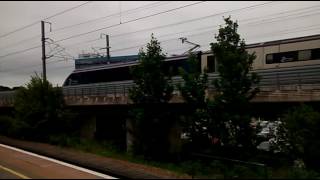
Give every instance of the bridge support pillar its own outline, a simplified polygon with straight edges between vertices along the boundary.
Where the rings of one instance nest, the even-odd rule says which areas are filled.
[[[93,116],[86,117],[83,122],[80,133],[80,136],[83,138],[89,139],[93,139],[95,138],[96,130],[96,117],[95,115],[91,115]]]
[[[132,152],[133,149],[132,148],[134,140],[134,138],[133,134],[134,130],[133,126],[132,121],[131,119],[126,119],[126,150],[128,153]]]

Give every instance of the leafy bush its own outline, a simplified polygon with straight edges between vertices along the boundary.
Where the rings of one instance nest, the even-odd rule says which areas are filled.
[[[307,167],[311,167],[315,168],[319,167],[320,163],[320,113],[316,111],[311,107],[306,105],[302,105],[302,106],[294,108],[284,115],[283,122],[279,129],[279,135],[276,140],[278,147],[283,151],[290,155],[294,159],[301,159],[305,162]]]
[[[0,134],[8,136],[14,136],[18,135],[21,130],[22,130],[25,125],[22,123],[18,121],[11,117],[7,116],[0,116]]]
[[[171,82],[171,77],[166,76],[164,66],[165,55],[162,50],[160,43],[152,34],[150,43],[147,44],[146,50],[145,52],[142,48],[139,53],[139,64],[135,67],[131,69],[133,80],[136,85],[129,90],[129,96],[132,101],[140,107],[131,110],[131,119],[132,127],[131,132],[134,138],[133,145],[131,148],[135,154],[142,154],[148,157],[161,159],[165,158],[168,151],[168,133],[170,126],[168,124],[170,118],[167,114],[160,110],[163,106],[165,106],[172,97],[173,87],[169,82]]]
[[[289,168],[288,174],[288,178],[297,179],[311,179],[318,178],[316,179],[320,178],[320,174],[316,172],[311,170],[307,170],[303,168],[298,168],[294,167],[290,169]]]
[[[15,117],[18,122],[25,124],[23,135],[28,138],[40,140],[44,140],[50,135],[64,132],[68,132],[70,127],[72,127],[70,122],[71,120],[70,115],[71,114],[64,110],[65,106],[62,91],[60,87],[53,87],[52,84],[47,81],[43,81],[38,75],[32,77],[30,82],[24,87],[20,88],[16,91],[14,105],[15,113]]]

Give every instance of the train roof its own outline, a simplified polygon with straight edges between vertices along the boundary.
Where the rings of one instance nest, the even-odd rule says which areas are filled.
[[[86,67],[78,69],[76,69],[71,73],[79,73],[83,72],[94,71],[106,69],[118,68],[121,67],[132,66],[138,64],[138,59],[137,59],[133,61],[120,61],[116,63],[107,64],[91,66],[92,67]],[[165,61],[171,61],[184,59],[188,58],[188,55],[176,55],[165,58]],[[199,52],[198,50],[197,52]]]
[[[251,48],[260,47],[276,45],[280,44],[284,44],[300,42],[305,41],[317,40],[320,39],[320,34],[316,34],[316,35],[305,36],[301,37],[291,38],[284,39],[272,41],[263,42],[259,43],[257,43],[246,45],[246,48]]]
[[[250,48],[263,47],[275,45],[284,44],[300,42],[307,41],[316,40],[320,39],[320,34],[316,34],[318,35],[313,35],[300,37],[284,39],[272,41],[268,41],[264,42],[250,44],[246,45],[246,48]],[[210,54],[211,52],[211,50],[207,50],[209,51],[204,51],[203,54]]]
[[[129,55],[131,56],[111,57],[114,58],[117,62],[118,63],[113,63],[100,65],[96,65],[88,67],[80,68],[81,69],[76,69],[71,73],[76,73],[92,71],[107,69],[130,66],[135,65],[138,63],[138,55]],[[315,40],[320,39],[320,33],[316,35],[306,36],[294,38],[283,39],[279,40],[256,43],[246,45],[246,48],[252,48],[269,46],[281,44],[285,44],[298,42]],[[167,57],[165,61],[169,61],[182,59],[186,59],[189,55],[174,55],[176,56]],[[195,53],[201,52],[204,54],[210,54],[212,50],[207,50],[209,51],[196,51]],[[124,57],[129,57],[130,61],[121,61],[121,57],[122,59]]]

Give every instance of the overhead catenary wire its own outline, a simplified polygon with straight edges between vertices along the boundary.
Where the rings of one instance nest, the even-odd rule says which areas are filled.
[[[49,33],[53,33],[60,30],[65,29],[71,28],[75,26],[85,24],[91,22],[96,21],[100,19],[106,18],[110,16],[114,16],[117,14],[114,14],[110,15],[98,18],[84,22],[68,26],[60,28],[57,29]],[[140,30],[133,32],[126,33],[124,34],[112,35],[109,37],[114,37],[123,36],[131,34],[136,33],[153,30],[155,29],[164,28],[170,26],[171,24],[170,24],[168,25],[155,27],[146,29]],[[7,45],[6,46],[4,49],[6,49],[15,45],[32,40],[36,38],[41,36],[42,35],[38,35],[30,38],[26,39],[23,40],[13,44]],[[313,6],[309,7],[298,9],[282,12],[276,14],[283,14],[294,11],[294,12],[304,10],[320,7],[318,6]],[[101,39],[99,38],[97,38],[92,40],[86,41],[83,43],[89,42],[93,42]],[[274,19],[293,16],[292,15],[291,13],[291,15],[279,17],[271,18]],[[142,8],[144,6],[140,6],[140,7],[133,9],[128,10],[128,12],[131,11]],[[315,13],[303,16],[299,16],[302,17],[318,14],[319,13],[318,11]],[[234,9],[236,10],[232,10],[232,12],[240,10],[243,10],[241,9]],[[149,4],[145,6],[149,6],[154,7],[150,5],[158,4],[156,3],[149,5],[151,4]],[[199,20],[205,19],[208,17],[204,17],[200,19],[196,19]],[[305,13],[303,12],[301,13],[295,13],[294,15]],[[177,23],[179,24],[172,24],[173,25],[178,25],[182,23]],[[224,12],[226,13],[230,13],[230,11],[228,12]],[[260,21],[265,21],[264,19]],[[262,24],[261,22],[257,24]],[[257,19],[255,18],[250,18],[253,19]],[[271,23],[269,22],[264,22],[267,23]],[[274,22],[276,21],[272,21],[270,22]],[[265,4],[260,4],[263,5]],[[250,8],[252,7],[247,7]],[[270,20],[272,19],[267,19]],[[194,21],[189,21],[192,22]]]
[[[164,2],[160,2],[162,1],[154,3],[138,7],[139,8],[130,9],[126,11],[124,11],[120,13],[116,13],[105,16],[99,17],[94,19],[88,20],[84,22],[74,24],[66,26],[56,29],[49,33],[54,33],[58,31],[64,30],[65,29],[69,29],[77,26],[86,24],[90,23],[104,19],[120,15],[120,14],[125,15],[123,14],[128,14],[126,15],[133,13],[138,10],[145,10],[151,8],[153,8],[157,6],[169,3],[172,3],[172,1]]]
[[[0,57],[1,58],[2,58],[12,55],[18,54],[32,50],[38,48],[42,47],[40,46],[37,46],[29,48],[23,50],[14,52],[1,56]],[[178,33],[173,33],[169,34],[165,35],[165,36],[177,34]],[[214,27],[218,27],[218,25],[214,25],[216,26],[212,26]],[[304,26],[300,28],[304,28],[307,26]],[[207,28],[211,28],[213,27],[209,27]],[[318,28],[314,28],[312,29],[316,29]],[[316,25],[311,25],[314,26]],[[308,25],[307,27],[309,27]],[[285,31],[287,31],[286,29]]]
[[[120,24],[116,24],[101,28],[92,30],[93,31],[87,31],[89,32],[82,33],[65,38],[58,40],[55,42],[59,42],[71,39],[77,37],[81,36],[95,32],[110,28],[118,26],[125,24],[126,24],[137,21],[151,17],[166,13],[174,11],[188,7],[193,6],[204,2],[206,1],[202,1],[194,3],[193,3],[186,5],[171,9],[157,13],[141,17],[131,20],[123,22]]]
[[[58,42],[64,41],[66,40],[81,36],[88,34],[105,29],[117,26],[124,24],[125,24],[136,21],[147,18],[158,15],[165,13],[166,13],[177,10],[191,6],[205,2],[206,1],[201,1],[199,2],[198,2],[182,6],[168,10],[157,13],[151,15],[145,16],[128,21],[124,22],[121,24],[117,24],[110,26],[102,28],[101,28],[91,31],[88,32],[75,35],[62,39],[55,41]],[[0,58],[1,58],[9,56],[15,54],[28,51],[28,49],[24,49],[26,50],[23,50],[7,54],[8,55],[0,56]],[[39,47],[41,47],[40,45]]]
[[[159,37],[163,37],[179,34],[183,33],[190,32],[197,30],[202,30],[209,29],[211,30],[213,28],[219,27],[219,25],[216,25],[212,26],[208,26],[200,28],[194,29],[190,31],[191,30],[187,31],[184,31],[176,33],[171,33],[163,35],[157,36]],[[100,37],[99,39],[95,39],[83,42],[86,43],[93,42],[97,40],[100,40]],[[241,20],[241,22],[245,22],[256,18],[251,18],[247,19]],[[137,31],[133,32],[132,32],[120,34],[119,35],[120,36],[126,35],[130,33],[136,33]],[[252,22],[248,22],[250,23],[240,24],[243,25],[250,25],[252,24]],[[82,43],[75,43],[78,45],[84,44]],[[75,44],[66,46],[67,47],[73,46]],[[257,22],[259,22],[259,20],[254,22],[253,23]],[[305,27],[310,27],[308,26],[302,26]],[[111,37],[115,37],[116,36],[111,36]],[[209,32],[211,31],[206,31]],[[274,15],[273,13],[272,15]],[[147,30],[149,30],[148,28]],[[117,34],[116,37],[117,36],[118,36]]]
[[[53,31],[49,32],[49,34],[56,33],[54,32],[60,31],[66,29],[72,28],[77,26],[85,24],[99,20],[118,15],[120,13],[115,13],[117,14],[113,14],[106,16],[100,17],[95,19],[89,20],[81,23],[70,25],[55,29]],[[157,7],[155,6],[160,4],[158,3],[162,3],[161,5],[163,5],[163,3],[167,3],[171,3],[173,1],[165,2],[161,2],[160,0],[160,2],[149,4],[143,6],[137,7],[139,8],[130,9],[126,11],[122,12],[125,14],[129,13],[127,14],[133,13],[130,11],[135,11],[140,9],[145,10],[149,8]],[[40,34],[33,36],[29,38],[21,40],[21,41],[13,43],[13,44],[6,45],[6,47],[0,49],[6,49],[13,46],[21,44],[21,43],[30,41],[35,39],[41,37],[41,34]],[[39,23],[39,21],[36,22]]]
[[[35,65],[23,66],[23,67],[12,69],[5,71],[1,71],[0,73],[8,72],[8,71],[12,72],[36,66],[41,66],[41,64],[37,64]],[[118,49],[111,51],[112,52],[117,52],[134,48],[140,47],[146,45],[146,43],[144,44],[142,44],[134,46]],[[295,31],[282,33],[285,34],[294,33],[299,32],[308,31],[311,29],[306,29],[308,30]],[[161,43],[171,40],[176,40],[176,38],[171,38],[173,39],[169,39],[162,41],[158,41]],[[64,68],[70,68],[74,67],[74,65],[70,65],[72,66],[59,67],[59,69]],[[194,34],[191,36],[200,35],[206,33],[208,33],[209,32],[204,32],[204,33]],[[57,61],[49,61],[48,63],[50,64],[55,62]],[[57,60],[60,62],[67,61],[65,60]],[[178,50],[182,50],[186,48],[184,48],[175,49]],[[207,45],[205,44],[201,44],[201,46]],[[280,33],[278,32],[273,32],[278,34]],[[166,51],[169,52],[173,50],[171,50]],[[316,29],[320,29],[320,28],[316,28]],[[68,60],[70,60],[69,58]]]
[[[14,30],[9,32],[2,35],[0,35],[0,38],[3,38],[20,31],[33,26],[39,23],[41,21],[39,20],[37,21],[36,21],[32,23],[27,25]],[[87,2],[86,2],[71,8],[65,10],[57,13],[48,17],[41,19],[43,20],[47,20],[60,15],[72,10],[78,8],[91,2],[93,1],[89,1]]]
[[[221,15],[228,13],[245,10],[248,9],[257,7],[262,6],[273,3],[276,3],[273,1],[269,2],[268,2],[256,5],[249,6],[242,8],[231,10],[219,13],[215,13],[208,16],[201,17],[189,20],[173,23],[165,25],[158,26],[150,28],[140,30],[131,32],[117,34],[115,35],[110,35],[110,37],[115,37],[124,36],[136,33],[148,31],[156,29],[164,28],[172,26],[175,26],[183,24],[188,23],[205,19],[216,16]],[[101,39],[102,38],[98,38],[91,40],[87,40],[83,42],[79,42],[82,43],[87,43],[96,41]],[[79,44],[78,42],[77,44]]]
[[[12,55],[16,53],[27,52],[25,51],[31,50],[34,48],[30,48],[17,52],[10,53],[4,56],[0,56],[0,58],[6,57],[10,55]],[[240,9],[244,9],[254,7],[252,6],[248,7],[242,8]],[[253,5],[255,6],[259,6],[263,4],[258,4],[260,5]],[[273,2],[269,2],[267,3],[271,3]],[[228,12],[224,12],[222,13],[226,13]],[[266,4],[265,2],[263,5]]]
[[[136,21],[147,18],[158,15],[169,12],[184,8],[195,5],[201,3],[205,2],[206,1],[202,1],[198,2],[182,6],[161,12],[146,16],[138,18],[133,20],[127,21],[123,23],[122,24],[124,24]],[[102,28],[95,30],[80,34],[71,36],[63,39],[58,40],[55,42],[59,42],[74,38],[80,36],[94,32],[104,29],[106,29],[112,27],[121,25],[121,24],[117,24],[115,25],[110,26],[103,28]],[[23,50],[7,54],[8,55],[0,56],[0,58],[6,57],[11,55],[28,51],[30,48]],[[51,15],[50,17],[52,17]],[[41,47],[40,45],[39,47]]]
[[[9,56],[18,54],[26,52],[32,50],[42,47],[40,46],[33,46],[35,47],[28,48],[23,50],[12,52],[2,56],[0,56],[0,58],[8,57]]]
[[[114,37],[123,36],[140,32],[149,31],[155,29],[168,27],[172,25],[172,26],[182,24],[189,22],[193,22],[193,20],[189,21],[189,20],[178,23],[165,25],[163,26],[159,26],[151,28],[140,30],[132,32],[119,34],[115,35],[111,35],[110,37]],[[86,41],[83,43],[98,41],[96,40],[100,40],[100,38],[99,38],[87,41]],[[262,24],[261,22],[253,22],[252,25]],[[241,21],[245,21],[253,19],[257,19],[255,18],[248,18],[250,19],[240,20]],[[245,8],[242,8],[240,9],[233,10],[233,11],[242,10]],[[252,8],[253,6],[248,6],[250,7],[245,7],[248,8]],[[308,9],[312,7],[308,7],[304,9]],[[260,5],[265,5],[265,3],[264,3]],[[314,6],[312,8],[316,7],[318,6]],[[223,13],[227,13],[228,12],[223,12]],[[277,13],[280,14],[284,14],[282,13]],[[200,20],[198,17],[197,20]],[[0,56],[1,59],[3,57],[1,56]],[[309,16],[311,15],[307,15],[305,16]],[[209,17],[207,16],[208,17],[203,17],[205,18]],[[25,52],[24,50],[21,51]],[[318,13],[319,12],[315,13],[318,14]],[[265,22],[268,23],[270,22]],[[211,27],[206,27],[209,28]],[[253,5],[255,6],[257,5]],[[231,11],[227,11],[229,12]],[[289,12],[288,10],[287,12]],[[299,14],[301,14],[300,12]],[[210,16],[212,16],[211,14]],[[288,17],[287,15],[286,17]],[[303,15],[302,17],[304,17]],[[279,18],[278,16],[277,18]],[[274,19],[273,17],[272,19]],[[281,18],[280,20],[282,20]],[[205,29],[204,27],[203,29]],[[77,44],[79,44],[78,42]],[[11,52],[10,54],[12,54]],[[4,57],[6,57],[5,55]]]
[[[117,52],[126,50],[135,48],[139,48],[144,46],[148,43],[145,43],[141,44],[128,47],[116,49],[109,52]],[[310,30],[310,28],[306,30],[294,31],[288,31],[290,32],[284,31],[278,31],[270,33],[266,33],[262,35],[264,36],[265,35],[269,35],[273,33],[282,34],[287,34],[297,32],[301,32]],[[175,38],[172,38],[160,41],[158,42],[162,43],[174,40],[177,40],[176,36]],[[210,33],[208,32],[200,32],[202,33],[193,34],[188,37],[203,35],[204,34]],[[207,45],[202,43],[201,46]],[[184,49],[186,48],[181,48],[181,50]],[[320,29],[320,27],[316,28],[319,29]],[[300,30],[302,28],[301,26]],[[213,33],[212,30],[211,33]]]
[[[168,27],[175,26],[192,22],[206,19],[212,17],[221,15],[233,12],[246,10],[247,9],[253,8],[266,5],[268,4],[275,3],[274,1],[270,1],[272,2],[268,2],[256,5],[249,6],[242,8],[231,10],[219,13],[215,13],[210,15],[201,17],[188,20],[179,22],[177,22],[165,25],[158,26],[150,28],[134,31],[132,32],[122,33],[114,35],[110,35],[110,37],[116,37],[130,35],[136,33],[142,32],[149,31],[156,29],[164,28]],[[86,41],[83,43],[92,42],[102,39],[100,38],[98,38],[92,40]]]

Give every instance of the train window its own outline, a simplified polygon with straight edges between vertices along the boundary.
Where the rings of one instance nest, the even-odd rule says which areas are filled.
[[[312,52],[312,58],[313,60],[318,59],[320,59],[320,48],[316,49],[313,49]]]
[[[215,72],[215,61],[214,56],[207,56],[207,69],[209,73],[211,72]]]
[[[298,57],[297,58],[298,54],[298,51],[293,51],[289,52],[279,53],[275,54],[275,59],[280,62],[282,63],[287,62],[297,61]]]
[[[303,51],[299,51],[298,56],[298,60],[301,61],[306,60],[310,60],[311,58],[311,50],[301,50]]]
[[[298,61],[313,60],[320,59],[320,48],[316,48],[318,49],[311,49],[296,51],[285,52],[269,54],[266,55],[266,64],[279,63],[283,63],[287,62]]]
[[[296,61],[298,60],[298,51],[291,51],[289,52],[284,52],[271,54],[267,54],[266,59],[266,64],[278,63],[282,63]]]
[[[273,54],[267,54],[266,57],[266,63],[268,64],[272,64],[273,62]]]

